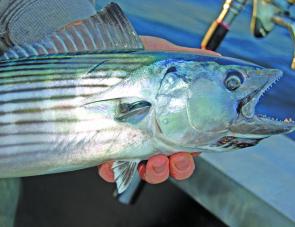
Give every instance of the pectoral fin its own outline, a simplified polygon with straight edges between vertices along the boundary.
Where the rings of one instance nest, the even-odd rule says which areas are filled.
[[[133,177],[136,173],[138,164],[139,164],[140,160],[136,160],[132,161],[116,161],[114,162],[112,167],[117,188],[117,193],[120,194],[124,192],[127,189],[131,182],[133,178]]]
[[[149,112],[151,105],[149,102],[145,101],[135,101],[137,102],[129,103],[121,103],[119,106],[115,120],[122,122],[126,122],[131,124],[135,124],[143,120],[145,117]]]

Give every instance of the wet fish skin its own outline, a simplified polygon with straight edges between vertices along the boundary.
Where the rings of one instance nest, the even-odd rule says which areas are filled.
[[[112,53],[98,52],[85,54],[64,54],[32,57],[0,62],[0,178],[28,176],[69,171],[94,166],[108,160],[142,160],[160,152],[170,154],[180,150],[214,152],[233,150],[255,145],[262,139],[277,133],[287,133],[294,129],[294,123],[281,123],[270,121],[263,123],[263,119],[259,118],[260,124],[255,123],[255,117],[250,116],[260,96],[282,74],[277,70],[270,70],[248,63],[228,58],[181,53],[133,52],[135,53]],[[238,89],[231,91],[224,86],[230,70],[242,73],[244,81]],[[145,101],[149,106],[125,112],[121,110],[122,104],[131,104]],[[238,124],[243,124],[243,131],[239,132]]]
[[[85,54],[87,55],[59,55],[48,57],[41,57],[4,62],[0,66],[0,177],[14,177],[59,172],[89,167],[111,158],[119,158],[118,150],[123,150],[131,144],[136,144],[136,140],[131,140],[143,134],[138,130],[114,121],[111,117],[117,104],[116,101],[106,103],[103,114],[90,111],[83,107],[83,100],[101,92],[118,83],[137,68],[152,61],[151,56],[144,56],[140,59],[136,56],[130,56],[126,54],[103,54]],[[126,158],[125,152],[120,152],[121,158]]]

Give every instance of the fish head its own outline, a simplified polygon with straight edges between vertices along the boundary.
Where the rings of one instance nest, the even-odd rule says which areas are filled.
[[[182,149],[201,149],[215,151],[223,151],[237,149],[255,145],[262,139],[275,134],[292,132],[295,128],[294,122],[284,122],[275,120],[265,117],[255,115],[255,107],[261,97],[282,75],[281,70],[271,69],[267,69],[251,64],[231,64],[225,65],[214,62],[203,62],[177,60],[164,63],[167,68],[161,81],[156,100],[156,118],[160,134],[169,143],[181,145]]]

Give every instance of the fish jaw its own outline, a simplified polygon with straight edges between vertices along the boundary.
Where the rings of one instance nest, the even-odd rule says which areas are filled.
[[[282,71],[275,69],[262,69],[260,70],[254,70],[248,73],[249,78],[247,84],[248,94],[240,100],[237,111],[238,111],[239,116],[236,121],[234,121],[230,128],[231,133],[240,137],[247,138],[264,138],[268,137],[272,135],[284,133],[289,133],[295,130],[295,123],[291,119],[289,120],[282,121],[260,115],[255,115],[255,108],[261,97],[267,90],[271,88],[274,83],[279,80],[282,75]]]
[[[232,134],[238,137],[249,138],[257,138],[262,139],[273,135],[293,132],[295,129],[295,124],[293,121],[289,120],[281,121],[262,116],[255,116],[252,118],[244,118],[242,117],[238,118],[236,122],[231,126],[230,130]]]
[[[241,115],[247,118],[250,118],[254,117],[255,113],[255,108],[257,104],[262,96],[267,90],[271,88],[274,83],[281,78],[282,74],[282,71],[275,69],[261,69],[257,70],[251,70],[251,71],[247,73],[248,78],[247,79],[244,86],[240,89],[239,94],[240,95],[239,99],[240,99],[237,111]]]

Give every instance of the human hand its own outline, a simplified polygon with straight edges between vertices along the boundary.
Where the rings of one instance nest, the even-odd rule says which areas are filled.
[[[161,183],[167,180],[169,176],[177,180],[183,180],[189,178],[193,173],[195,169],[195,164],[193,158],[199,155],[201,153],[195,153],[191,154],[187,152],[179,152],[168,157],[164,155],[156,155],[152,157],[145,163],[140,163],[138,170],[140,177],[147,182],[151,184],[156,184]],[[190,52],[198,54],[219,55],[218,53],[211,51],[193,48],[184,47],[178,46],[166,40],[157,37],[145,36],[141,36],[141,40],[143,43],[146,50],[165,51],[175,51]],[[112,162],[106,162],[98,167],[98,173],[105,181],[110,182],[114,182],[114,175],[112,169]]]
[[[174,51],[185,52],[189,52],[197,54],[205,54],[209,55],[220,56],[220,54],[216,52],[208,50],[202,49],[185,47],[181,46],[178,46],[164,39],[156,37],[148,36],[140,36],[141,40],[146,50],[161,51]]]
[[[200,153],[195,153],[191,154],[187,152],[179,152],[168,157],[164,155],[157,155],[153,156],[145,163],[140,163],[138,169],[139,174],[142,179],[151,184],[156,184],[161,183],[167,180],[169,176],[177,180],[183,180],[189,178],[193,173],[195,169],[195,165],[193,157],[197,157]],[[98,167],[98,174],[106,181],[112,183],[114,182],[114,175],[112,169],[112,161],[103,164]]]

